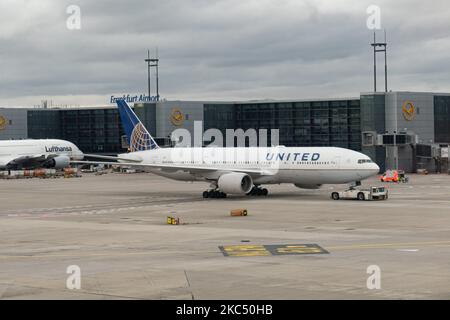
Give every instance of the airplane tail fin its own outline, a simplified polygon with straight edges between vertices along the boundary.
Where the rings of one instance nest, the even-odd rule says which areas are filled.
[[[133,111],[124,100],[116,100],[123,127],[127,137],[131,152],[156,149],[159,147],[153,138]]]

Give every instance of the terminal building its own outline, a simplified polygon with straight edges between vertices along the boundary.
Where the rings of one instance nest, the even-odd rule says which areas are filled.
[[[194,121],[202,121],[204,131],[213,127],[224,132],[227,129],[279,129],[279,144],[287,146],[336,146],[360,151],[370,156],[383,170],[396,168],[411,172],[425,169],[431,172],[442,172],[448,170],[448,147],[450,143],[450,94],[419,92],[384,92],[382,93],[361,93],[359,97],[349,98],[276,101],[238,101],[228,102],[194,101],[169,101],[134,103],[134,110],[147,128],[161,146],[169,146],[171,133],[176,129],[183,128],[194,134]],[[55,138],[68,140],[76,144],[84,153],[114,154],[126,151],[119,115],[114,104],[101,107],[58,108],[0,108],[0,139]]]

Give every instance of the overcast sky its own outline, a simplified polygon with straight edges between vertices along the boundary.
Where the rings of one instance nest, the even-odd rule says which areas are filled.
[[[159,48],[160,66],[160,95],[170,100],[179,99],[192,100],[291,99],[358,96],[360,92],[372,91],[372,53],[370,45],[373,31],[367,28],[367,7],[377,4],[381,9],[381,27],[387,29],[389,46],[388,59],[390,69],[389,90],[400,90],[450,92],[450,4],[444,0],[398,0],[394,1],[334,0],[172,0],[160,1],[138,0],[120,1],[90,0],[0,0],[0,106],[22,106],[39,104],[42,99],[52,100],[56,104],[89,105],[107,105],[112,94],[147,92],[146,50]],[[81,10],[81,30],[68,30],[66,22],[70,15],[66,13],[68,5],[78,5]],[[379,88],[383,87],[382,73],[379,73]],[[383,58],[379,57],[379,69],[383,67]]]

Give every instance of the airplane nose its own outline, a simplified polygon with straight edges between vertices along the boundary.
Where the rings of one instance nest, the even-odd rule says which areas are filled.
[[[373,170],[373,174],[378,174],[380,170],[380,168],[376,163],[372,163],[371,170],[372,172]]]
[[[84,153],[78,148],[74,149],[76,150],[74,154],[75,161],[76,160],[83,160],[84,158]]]

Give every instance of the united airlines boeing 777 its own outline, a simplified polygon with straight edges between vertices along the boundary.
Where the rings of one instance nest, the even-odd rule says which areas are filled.
[[[130,152],[116,157],[98,156],[106,160],[114,160],[119,162],[99,162],[77,161],[73,163],[101,163],[138,168],[168,178],[181,181],[204,181],[210,183],[210,188],[202,193],[204,198],[222,198],[229,194],[267,195],[268,191],[262,185],[290,183],[300,188],[311,189],[316,189],[325,184],[342,184],[360,181],[378,173],[380,168],[368,156],[352,150],[334,147],[287,147],[281,146],[273,147],[225,148],[217,147],[195,148],[160,148],[131,108],[122,99],[117,102],[123,126],[130,145]]]

